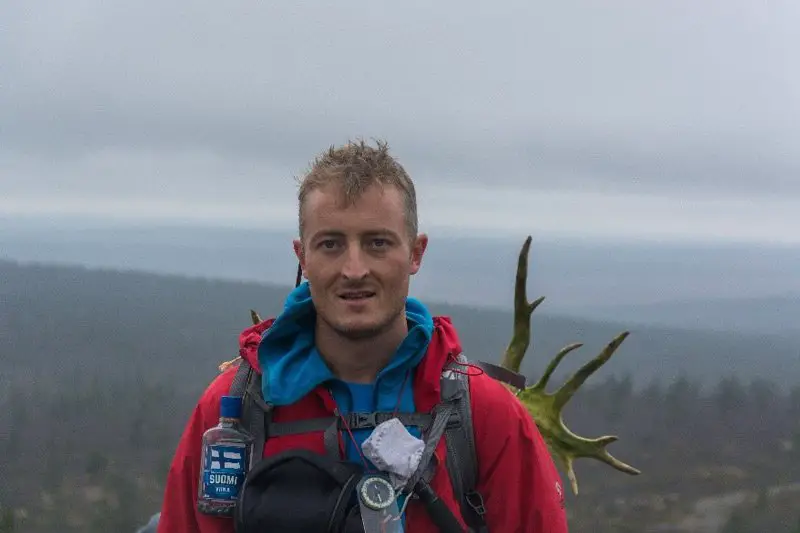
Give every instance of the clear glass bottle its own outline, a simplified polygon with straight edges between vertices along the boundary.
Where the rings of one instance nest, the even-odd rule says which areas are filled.
[[[221,399],[219,424],[207,430],[203,436],[200,475],[198,490],[198,510],[204,514],[222,516],[231,516],[236,505],[239,492],[248,470],[253,439],[239,424],[242,410],[242,397],[224,396]]]

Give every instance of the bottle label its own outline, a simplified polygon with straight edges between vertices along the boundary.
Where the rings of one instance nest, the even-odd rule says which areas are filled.
[[[204,461],[202,494],[204,498],[217,500],[234,501],[238,498],[239,491],[247,472],[247,449],[246,445],[226,444],[224,445],[211,445],[206,448]]]

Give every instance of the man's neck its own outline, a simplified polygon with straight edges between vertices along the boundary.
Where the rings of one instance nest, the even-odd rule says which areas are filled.
[[[336,376],[341,380],[352,383],[373,383],[376,379],[379,372],[389,364],[408,332],[408,327],[404,316],[397,324],[377,336],[354,340],[341,336],[330,328],[318,323],[316,327],[316,346],[321,355]]]

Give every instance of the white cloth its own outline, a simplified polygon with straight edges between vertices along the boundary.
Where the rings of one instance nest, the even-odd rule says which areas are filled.
[[[425,445],[423,440],[412,436],[398,418],[393,418],[376,426],[372,433],[362,444],[362,450],[365,456],[380,470],[390,473],[393,483],[397,486],[405,483],[418,468]]]

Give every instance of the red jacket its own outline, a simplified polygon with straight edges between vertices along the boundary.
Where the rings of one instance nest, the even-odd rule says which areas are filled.
[[[499,382],[484,374],[470,376],[473,421],[479,468],[477,490],[483,495],[487,511],[486,518],[490,533],[568,533],[564,506],[563,485],[541,434],[523,405]],[[207,516],[196,510],[202,433],[218,423],[220,398],[228,392],[236,370],[234,366],[217,376],[202,395],[184,430],[168,473],[158,533],[230,533],[234,532],[232,519]],[[419,412],[430,411],[440,400],[440,375],[448,357],[460,353],[461,347],[455,330],[448,317],[434,317],[435,330],[426,354],[416,372],[414,382],[414,400]],[[294,405],[274,408],[274,422],[333,415],[333,400],[321,386]],[[322,432],[270,438],[265,444],[264,457],[287,449],[300,447],[324,453]],[[444,461],[446,454],[446,444],[443,436],[435,452],[440,466],[430,485],[461,521],[459,506],[455,500]],[[240,354],[259,372],[257,348],[263,332],[273,323],[269,320],[243,331],[240,336]],[[415,499],[407,507],[406,530],[415,533],[439,533],[423,506]],[[340,434],[340,448],[343,454],[343,440]]]

